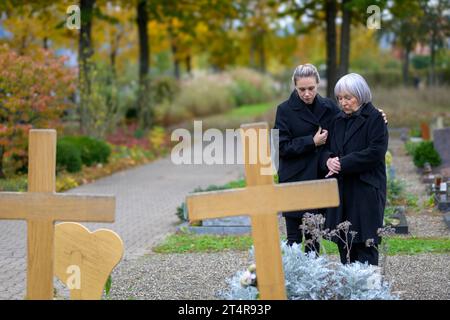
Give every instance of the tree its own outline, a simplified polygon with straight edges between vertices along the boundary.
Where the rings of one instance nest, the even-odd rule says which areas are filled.
[[[409,85],[409,71],[410,55],[416,44],[422,37],[423,30],[421,27],[421,23],[424,13],[420,5],[420,0],[412,0],[408,1],[402,0],[395,1],[389,9],[392,16],[391,20],[384,23],[386,26],[388,31],[393,32],[396,44],[403,49],[402,64],[402,75],[404,86]]]
[[[80,129],[81,133],[86,134],[88,130],[86,124],[88,121],[87,117],[89,117],[88,108],[89,100],[91,93],[91,80],[90,73],[92,68],[91,64],[92,64],[91,58],[94,52],[93,48],[91,35],[92,31],[92,24],[94,13],[95,0],[80,0],[81,24],[81,28],[79,34],[78,61],[79,69],[79,80],[80,102],[79,110],[80,118]]]
[[[437,51],[445,46],[445,42],[448,37],[450,37],[450,14],[445,15],[450,9],[450,1],[438,0],[432,2],[423,0],[421,0],[420,5],[424,13],[423,20],[424,37],[423,41],[429,44],[430,50],[430,76],[429,81],[432,86],[436,84],[435,66],[436,62],[436,55]]]

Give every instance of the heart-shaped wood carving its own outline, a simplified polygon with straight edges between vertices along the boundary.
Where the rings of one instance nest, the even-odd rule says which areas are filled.
[[[113,269],[120,261],[123,255],[124,249],[123,243],[120,237],[113,231],[106,229],[99,229],[94,232],[90,232],[87,228],[78,223],[67,222],[55,225],[55,240],[54,244],[55,248],[55,274],[70,290],[70,298],[73,300],[94,300],[101,299],[105,283]]]

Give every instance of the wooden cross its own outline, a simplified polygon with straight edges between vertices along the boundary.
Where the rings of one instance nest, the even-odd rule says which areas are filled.
[[[280,245],[277,213],[281,211],[290,211],[329,207],[334,207],[339,205],[337,181],[333,179],[278,184],[274,184],[272,175],[261,175],[263,165],[259,160],[253,165],[249,160],[251,155],[250,148],[252,143],[256,143],[260,154],[270,154],[267,141],[269,136],[267,123],[241,125],[241,134],[244,151],[244,158],[246,181],[246,188],[199,193],[188,196],[187,203],[189,219],[196,220],[233,216],[249,215],[251,219],[256,264],[257,282],[261,299],[286,299],[285,283]],[[257,139],[252,139],[247,143],[245,138],[250,130],[255,130],[260,134],[254,135]]]
[[[55,194],[56,144],[56,130],[30,130],[29,135],[28,193],[8,192],[0,193],[0,219],[15,219],[27,221],[27,299],[53,299],[54,251],[54,221],[67,221],[114,222],[115,206],[115,198],[111,196],[99,196],[64,194]]]

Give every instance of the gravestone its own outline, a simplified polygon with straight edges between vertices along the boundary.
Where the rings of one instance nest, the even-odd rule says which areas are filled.
[[[440,129],[444,129],[444,117],[440,116],[438,116],[438,117],[434,119],[430,125],[431,140],[434,141],[434,131]]]
[[[64,194],[55,194],[56,164],[56,130],[29,130],[29,139],[28,192],[0,192],[0,219],[27,220],[27,299],[38,300],[48,300],[53,299],[54,253],[54,243],[55,221],[114,222],[115,208],[115,198],[111,196],[103,196]]]
[[[450,179],[450,127],[446,127],[448,128],[437,129],[433,131],[433,135],[434,139],[433,143],[436,150],[439,154],[441,158],[442,162],[438,169],[442,178],[442,185],[435,185],[435,202],[438,209],[442,212],[449,212],[450,210],[449,183]]]
[[[440,167],[442,169],[449,169],[450,167],[450,127],[446,127],[448,128],[438,129],[434,130],[433,134],[434,138],[434,142],[433,143],[435,148],[441,157],[442,163]]]
[[[273,175],[267,172],[273,172],[271,163],[263,165],[258,157],[252,151],[265,155],[270,154],[269,147],[269,132],[267,123],[241,125],[242,144],[244,149],[244,162],[246,178],[246,187],[244,188],[198,193],[188,196],[186,201],[189,212],[189,219],[194,221],[210,218],[217,218],[246,215],[250,216],[256,264],[257,284],[261,299],[286,299],[285,279],[282,263],[278,222],[278,212],[310,209],[339,206],[339,198],[336,179],[316,180],[301,182],[284,183],[275,185],[273,179]],[[257,158],[256,163],[250,162],[252,158]],[[253,136],[247,133],[256,132]],[[252,148],[256,143],[256,150]]]
[[[229,235],[242,235],[251,233],[251,219],[247,216],[239,216],[237,217],[228,217],[212,219],[206,219],[202,220],[202,225],[198,226],[192,226],[187,222],[182,224],[178,229],[181,230],[186,230],[193,233],[200,234],[206,234]]]

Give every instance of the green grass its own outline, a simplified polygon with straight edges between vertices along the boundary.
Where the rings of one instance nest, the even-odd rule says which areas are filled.
[[[215,252],[225,250],[248,250],[252,244],[252,240],[250,236],[226,236],[204,235],[196,235],[182,233],[171,235],[161,244],[154,248],[153,251],[157,253],[181,253],[204,252]]]
[[[276,106],[281,102],[279,101],[270,101],[266,103],[253,104],[249,105],[243,105],[239,107],[234,108],[227,112],[202,118],[203,124],[203,129],[212,128],[223,129],[234,129],[239,128],[241,124],[246,123],[258,122],[262,121],[266,121],[266,114],[272,110],[275,110]]]
[[[245,105],[235,108],[229,112],[225,113],[224,116],[233,117],[237,116],[242,117],[250,117],[262,115],[270,109],[275,107],[275,105],[270,103],[261,103],[259,104]]]
[[[249,250],[253,242],[251,236],[226,236],[204,235],[200,235],[181,233],[168,236],[164,242],[152,250],[157,253],[182,253],[205,252],[216,252],[224,250]],[[418,238],[414,237],[410,238],[396,237],[387,239],[388,248],[388,254],[391,255],[430,253],[450,253],[450,238]],[[326,253],[332,255],[339,254],[336,245],[332,242],[324,240],[323,243]]]

